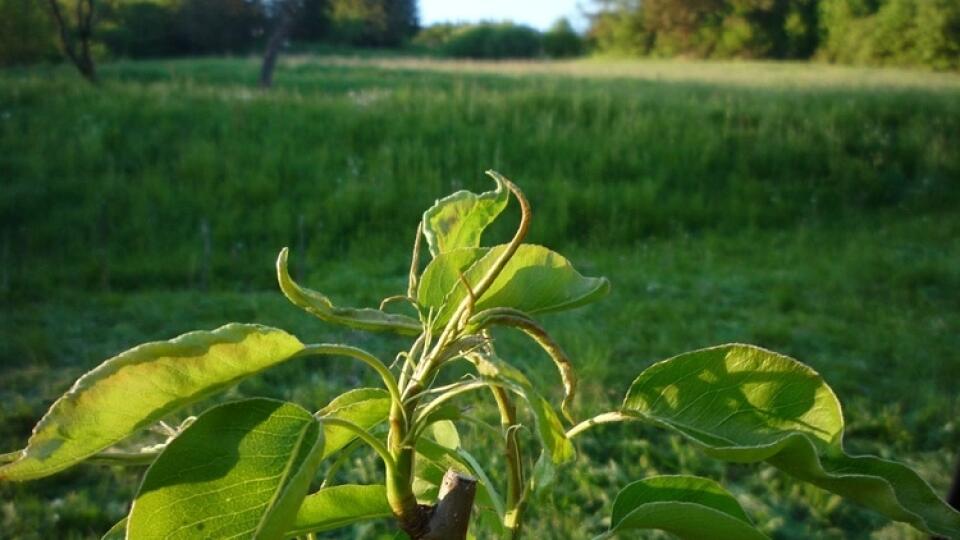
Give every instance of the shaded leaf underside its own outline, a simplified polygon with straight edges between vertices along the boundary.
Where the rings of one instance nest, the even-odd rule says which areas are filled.
[[[678,475],[652,477],[632,483],[619,492],[614,503],[611,521],[611,534],[636,529],[661,529],[684,539],[709,538],[715,540],[762,540],[768,538],[755,529],[737,501],[716,482],[705,478]]]

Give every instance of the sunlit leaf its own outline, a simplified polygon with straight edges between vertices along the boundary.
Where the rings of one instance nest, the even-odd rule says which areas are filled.
[[[127,537],[136,539],[223,538],[281,539],[296,516],[321,459],[323,448],[323,430],[312,414],[297,405],[269,399],[257,398],[220,405],[207,411],[167,446],[147,472],[132,506],[127,529]]]
[[[960,514],[937,496],[926,482],[904,465],[871,456],[848,456],[843,449],[842,440],[844,426],[839,401],[817,372],[793,359],[756,347],[744,345],[727,345],[684,354],[653,365],[642,373],[633,383],[623,405],[624,410],[679,432],[698,444],[711,456],[737,462],[765,461],[800,479],[855,501],[898,521],[906,522],[925,532],[948,536],[960,536]]]
[[[717,483],[708,479],[691,476],[656,476],[632,483],[618,493],[613,506],[610,531],[605,537],[617,533],[639,529],[657,529],[669,532],[682,539],[743,540],[762,540],[768,538],[755,529],[737,501]]]
[[[428,264],[420,278],[418,290],[418,302],[423,306],[438,311],[451,291],[458,287],[462,287],[460,276],[466,273],[468,269],[482,257],[489,252],[491,248],[472,248],[460,248],[443,253]]]
[[[334,417],[349,421],[363,429],[368,430],[386,420],[389,415],[391,400],[388,392],[382,389],[368,388],[362,388],[349,391],[337,397],[316,414],[321,417]],[[356,433],[343,427],[324,423],[323,428],[325,439],[323,454],[324,458],[328,457],[346,446],[357,437]]]
[[[433,257],[460,248],[478,247],[483,230],[495,220],[508,203],[509,193],[504,184],[496,175],[490,174],[496,183],[495,190],[477,194],[464,190],[458,191],[438,201],[423,214],[423,232]]]
[[[392,513],[387,500],[385,485],[339,485],[321,489],[309,495],[303,500],[292,526],[287,530],[287,536],[299,535],[311,532],[320,532],[338,528],[362,521],[391,517]]]
[[[608,279],[585,277],[578,273],[566,258],[542,246],[522,244],[486,292],[476,302],[474,312],[500,307],[512,308],[530,314],[557,311],[574,308],[597,300],[609,291]],[[442,326],[452,315],[462,300],[469,294],[459,278],[461,271],[467,284],[477,284],[508,246],[500,245],[492,248],[461,249],[441,255],[429,263],[421,279],[418,291],[418,300],[423,307],[437,310],[435,327]]]
[[[316,492],[306,496],[302,502],[292,525],[288,526],[285,536],[289,537],[310,532],[321,532],[346,526],[357,522],[391,517],[392,513],[386,497],[386,488],[382,485],[339,485],[320,489]],[[100,540],[124,540],[126,536],[126,517],[110,529]]]
[[[69,391],[56,401],[37,425],[19,459],[0,468],[0,479],[20,481],[47,476],[71,466],[123,440],[132,434],[187,405],[231,386],[244,378],[284,361],[304,348],[298,339],[282,331],[257,325],[229,324],[211,332],[192,332],[169,341],[148,343],[134,348],[106,361],[80,378]]]
[[[461,440],[455,424],[449,420],[439,420],[429,424],[425,429],[425,434],[433,440],[447,448],[456,449],[461,447]]]
[[[316,291],[302,287],[292,280],[288,270],[288,249],[284,248],[280,253],[276,263],[279,285],[284,295],[294,304],[326,322],[369,331],[388,331],[403,335],[417,335],[422,329],[420,322],[413,318],[398,314],[394,314],[371,308],[351,308],[337,307],[324,295]]]

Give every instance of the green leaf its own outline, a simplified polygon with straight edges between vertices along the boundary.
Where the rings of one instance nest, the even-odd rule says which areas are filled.
[[[495,190],[478,194],[464,190],[458,191],[438,201],[423,214],[423,232],[433,257],[459,248],[479,246],[482,233],[487,226],[491,224],[507,205],[510,193],[497,175],[489,173],[496,183]]]
[[[287,536],[299,535],[311,532],[321,532],[346,526],[361,521],[391,517],[392,513],[387,500],[385,485],[340,485],[321,489],[305,498],[298,511],[293,525],[287,532]]]
[[[461,440],[455,424],[449,420],[438,420],[427,425],[424,434],[428,436],[439,444],[447,448],[456,449],[461,447]]]
[[[870,456],[848,456],[842,447],[843,419],[838,399],[817,372],[791,358],[756,347],[734,344],[686,353],[651,366],[634,381],[623,405],[624,410],[685,435],[711,456],[737,462],[766,461],[793,476],[850,499],[881,513],[894,520],[906,522],[927,533],[960,537],[960,515],[936,495],[928,484],[910,469],[898,463]]]
[[[44,477],[63,470],[123,440],[137,431],[190,404],[227,388],[243,379],[288,359],[303,349],[303,344],[294,337],[280,330],[257,325],[230,324],[210,332],[191,332],[169,341],[148,343],[134,348],[106,361],[80,378],[69,391],[56,401],[36,426],[26,448],[17,461],[0,467],[0,479],[19,481]]]
[[[303,500],[292,525],[288,528],[285,536],[289,537],[310,532],[321,532],[338,528],[362,521],[391,517],[392,513],[386,498],[386,488],[382,485],[340,485],[321,489],[309,495]],[[110,529],[100,540],[124,540],[126,536],[126,517]]]
[[[210,538],[244,537],[258,539],[281,539],[296,516],[321,459],[323,448],[323,430],[313,415],[296,404],[261,398],[256,398],[221,405],[208,410],[168,445],[147,472],[132,506],[127,529],[128,537],[137,539]]]
[[[606,536],[625,531],[639,529],[657,529],[669,532],[683,539],[744,540],[762,540],[768,538],[755,529],[737,501],[717,483],[708,479],[691,476],[657,476],[634,482],[619,492],[614,502],[610,532]]]
[[[364,429],[369,430],[388,418],[391,401],[389,393],[383,389],[367,388],[362,388],[349,391],[337,397],[316,414],[321,417],[334,417],[349,421]],[[357,437],[356,433],[343,427],[329,424],[323,424],[325,443],[323,454],[324,459],[345,447]]]
[[[605,278],[587,278],[578,273],[566,258],[542,246],[523,243],[517,250],[487,291],[475,303],[474,312],[500,307],[512,308],[530,314],[565,310],[593,302],[609,292],[609,281]],[[460,303],[468,294],[459,277],[461,271],[467,283],[476,284],[488,271],[508,246],[500,245],[492,248],[475,248],[456,250],[439,256],[429,263],[422,276],[418,291],[418,301],[424,308],[433,308],[438,313],[433,327],[440,327],[447,322]]]
[[[460,248],[446,252],[438,256],[426,266],[419,282],[417,300],[423,307],[432,308],[437,312],[444,303],[448,295],[457,287],[461,288],[460,275],[465,274],[472,265],[489,252],[490,248]]]
[[[299,286],[290,276],[288,270],[288,249],[284,248],[280,253],[277,262],[278,281],[283,294],[294,304],[326,322],[368,331],[388,331],[403,335],[418,335],[422,328],[420,322],[413,318],[398,314],[393,314],[370,308],[344,308],[335,306],[327,297],[316,291]]]

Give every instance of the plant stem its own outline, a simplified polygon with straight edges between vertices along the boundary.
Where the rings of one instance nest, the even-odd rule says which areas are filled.
[[[322,416],[317,419],[326,424],[342,427],[352,432],[369,445],[380,456],[384,463],[388,477],[396,471],[397,465],[394,458],[389,451],[377,438],[361,427],[349,421],[340,418],[332,417],[324,417]]]
[[[521,457],[521,450],[517,436],[518,427],[515,408],[511,401],[507,392],[504,388],[491,385],[490,389],[497,404],[501,417],[501,424],[505,440],[504,455],[507,466],[507,480],[506,511],[503,518],[504,526],[510,531],[508,538],[518,538],[522,520],[524,487],[523,468]]]
[[[388,438],[389,451],[396,465],[386,478],[386,486],[388,503],[402,530],[415,539],[420,537],[427,529],[429,516],[418,503],[412,489],[415,458],[415,441],[410,442],[406,441],[408,427],[405,419],[412,416],[413,408],[409,408],[409,415],[404,409],[404,404],[399,400],[394,400],[391,406],[389,422],[390,426]],[[410,390],[409,386],[404,390]]]
[[[433,348],[415,372],[414,379],[425,380],[436,366],[434,365],[445,347],[455,339],[461,319],[473,303],[473,298],[480,299],[495,280],[520,246],[529,229],[531,217],[531,210],[528,202],[520,189],[514,184],[494,171],[487,171],[487,174],[502,181],[514,195],[517,199],[521,208],[520,224],[511,241],[489,269],[472,288],[468,290],[473,292],[463,299],[446,324]]]
[[[375,370],[379,374],[391,396],[392,400],[399,402],[401,398],[401,394],[396,380],[384,363],[371,354],[361,349],[351,346],[332,344],[311,344],[304,347],[295,357],[309,356],[314,355],[328,355],[345,356],[353,358],[367,364]]]

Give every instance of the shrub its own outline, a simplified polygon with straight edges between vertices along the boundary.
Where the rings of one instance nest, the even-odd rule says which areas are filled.
[[[441,48],[441,53],[458,58],[491,59],[522,58],[532,58],[540,55],[542,48],[542,38],[538,31],[527,26],[507,22],[493,23],[488,22],[460,27],[452,32]]]
[[[575,32],[570,23],[566,18],[561,18],[555,22],[551,28],[543,34],[543,50],[546,55],[550,57],[557,58],[572,57],[581,55],[584,51],[584,46],[583,39]]]

